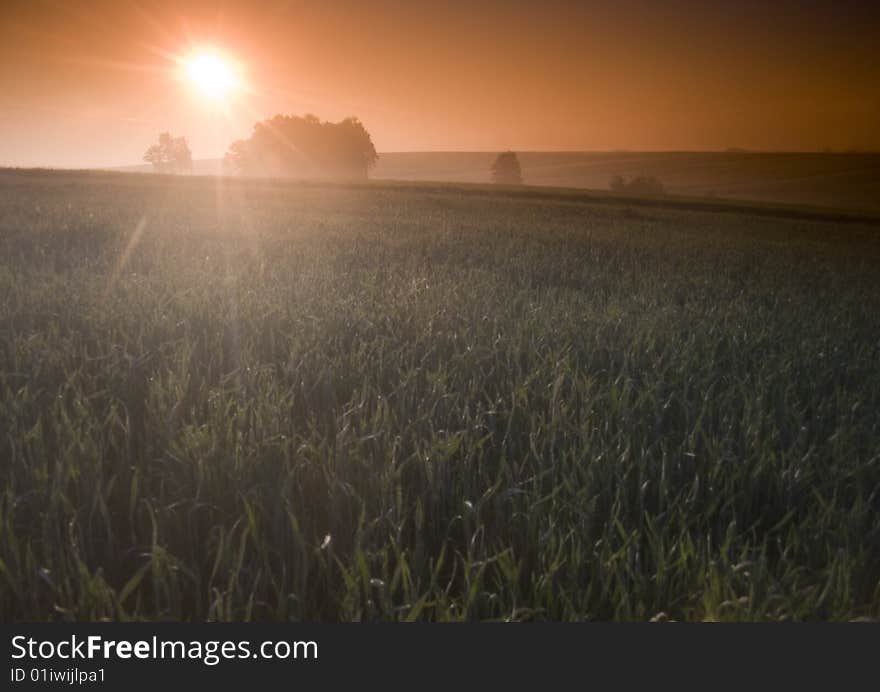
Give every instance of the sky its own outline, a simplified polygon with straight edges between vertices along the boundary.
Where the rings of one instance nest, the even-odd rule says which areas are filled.
[[[331,121],[352,115],[361,118],[379,151],[448,150],[713,150],[734,147],[762,150],[880,149],[880,65],[875,41],[880,32],[878,3],[841,0],[737,0],[577,0],[444,0],[438,3],[419,0],[137,0],[0,0],[0,165],[90,167],[138,164],[145,150],[163,130],[187,138],[195,158],[220,157],[232,141],[248,136],[255,122],[279,114],[314,114]],[[180,76],[178,60],[208,46],[239,66],[243,87],[222,101],[207,98]]]

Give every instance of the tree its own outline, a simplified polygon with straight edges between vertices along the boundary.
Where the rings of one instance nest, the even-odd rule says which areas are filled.
[[[627,187],[627,183],[626,179],[622,176],[618,174],[613,176],[610,180],[609,185],[610,190],[614,192],[625,192]]]
[[[492,180],[495,184],[518,185],[522,184],[522,178],[521,169],[516,152],[508,151],[498,154],[491,168]]]
[[[231,171],[246,175],[356,179],[365,179],[378,157],[369,134],[358,118],[350,117],[337,123],[323,122],[313,115],[309,114],[302,117],[279,115],[255,125],[250,139],[233,142],[224,158],[224,165]]]
[[[167,131],[159,135],[158,143],[149,147],[142,160],[152,164],[155,171],[161,173],[177,173],[192,172],[192,156],[185,137],[174,138]]]
[[[616,192],[632,194],[637,194],[660,195],[665,193],[665,188],[661,181],[656,177],[643,175],[633,177],[628,179],[619,175],[615,175],[610,180],[609,187],[612,191]]]

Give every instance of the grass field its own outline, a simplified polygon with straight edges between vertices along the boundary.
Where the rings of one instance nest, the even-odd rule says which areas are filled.
[[[675,209],[536,193],[413,186],[326,186],[124,175],[4,172],[0,185],[0,619],[381,620],[541,619],[828,620],[880,617],[880,228],[877,224],[768,216],[753,212]]]

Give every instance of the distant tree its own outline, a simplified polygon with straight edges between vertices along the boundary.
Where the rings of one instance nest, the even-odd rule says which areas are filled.
[[[179,173],[192,172],[192,154],[184,137],[173,138],[167,131],[159,135],[158,143],[149,147],[142,160],[152,164],[155,171],[162,173]]]
[[[257,123],[250,138],[233,142],[224,158],[224,165],[227,170],[245,175],[314,177],[324,178],[365,179],[378,157],[369,134],[358,118],[350,117],[337,123],[323,122],[313,115],[309,114],[302,117],[278,115],[269,120]]]
[[[665,188],[660,180],[653,176],[636,176],[628,179],[620,175],[615,175],[610,180],[609,187],[612,191],[616,192],[632,194],[638,194],[657,195],[665,193]]]
[[[516,152],[508,151],[499,154],[496,158],[491,167],[492,181],[497,184],[514,185],[518,185],[522,184],[522,176],[520,164]]]
[[[627,184],[626,180],[620,175],[615,175],[610,179],[609,186],[610,190],[617,192],[625,192]]]

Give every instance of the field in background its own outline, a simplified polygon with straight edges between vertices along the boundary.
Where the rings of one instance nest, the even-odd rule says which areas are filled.
[[[447,186],[334,186],[126,175],[1,172],[0,188],[0,620],[129,618],[301,620],[412,619],[843,619],[880,616],[880,240],[877,225],[593,202],[580,197]]]
[[[650,175],[659,178],[671,194],[698,197],[715,197],[878,212],[880,208],[880,154],[870,153],[651,152],[520,152],[519,156],[525,184],[607,190],[612,176]],[[371,176],[376,179],[484,183],[490,180],[490,166],[496,154],[484,152],[383,152]],[[195,161],[195,173],[216,176],[220,171],[219,160]],[[134,166],[125,170],[148,172],[148,166]]]
[[[670,193],[698,197],[705,196],[864,210],[880,210],[880,154],[661,152],[604,153],[599,152],[524,152],[519,154],[525,184],[607,190],[612,175],[648,175],[657,177]],[[453,153],[382,153],[373,174],[374,178],[468,182],[489,182],[489,169],[496,154],[457,152]]]

